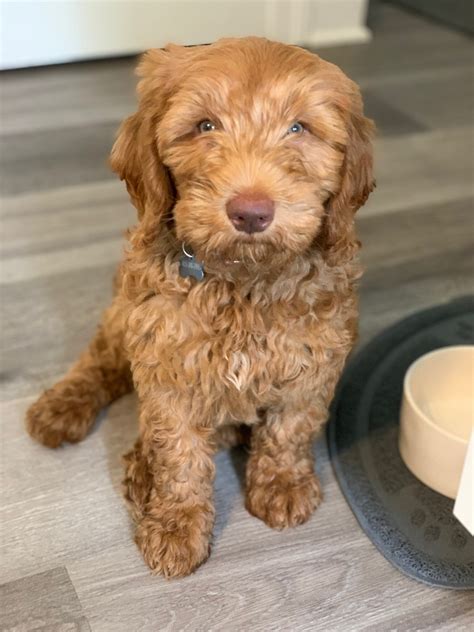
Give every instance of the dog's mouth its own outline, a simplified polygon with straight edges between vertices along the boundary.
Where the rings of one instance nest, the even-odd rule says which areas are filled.
[[[277,208],[267,226],[259,215],[255,220],[237,216],[233,221],[221,213],[214,213],[204,207],[197,212],[195,208],[181,201],[179,212],[174,214],[174,231],[181,249],[181,243],[206,268],[211,268],[218,273],[221,269],[224,273],[251,270],[254,275],[268,269],[279,268],[307,250],[318,227],[314,220],[308,222],[308,213],[305,217],[291,212],[284,206],[282,218]]]
[[[270,233],[266,231],[262,232],[250,233],[234,231],[232,234],[235,243],[248,245],[249,247],[256,246],[263,243],[269,243],[271,240]]]
[[[251,234],[244,235],[240,234],[226,244],[214,248],[208,243],[205,248],[196,247],[194,251],[205,269],[212,271],[217,274],[222,273],[233,275],[248,272],[254,277],[264,273],[270,269],[279,268],[287,263],[296,254],[283,248],[279,248],[268,237],[264,238],[262,234],[256,236]]]

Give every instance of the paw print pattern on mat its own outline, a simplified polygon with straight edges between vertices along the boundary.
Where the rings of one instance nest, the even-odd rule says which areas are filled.
[[[466,534],[459,530],[455,530],[451,537],[451,544],[457,549],[461,549],[466,546],[467,540]]]
[[[411,522],[414,526],[418,526],[418,527],[423,525],[426,519],[426,515],[424,511],[421,509],[415,509],[411,515]]]
[[[434,525],[429,525],[425,528],[424,535],[424,539],[427,541],[435,541],[439,539],[441,531],[439,526]]]

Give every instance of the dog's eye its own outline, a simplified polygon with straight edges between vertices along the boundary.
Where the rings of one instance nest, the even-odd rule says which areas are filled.
[[[300,122],[295,122],[288,128],[287,132],[288,136],[290,134],[302,134],[305,130],[305,129],[304,125]]]
[[[215,130],[216,128],[216,124],[210,120],[204,120],[199,123],[197,127],[199,132],[202,133],[210,132]]]

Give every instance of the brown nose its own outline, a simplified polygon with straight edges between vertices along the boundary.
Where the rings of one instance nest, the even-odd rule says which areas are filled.
[[[236,196],[227,203],[226,210],[229,218],[236,229],[247,233],[262,232],[272,223],[274,215],[274,203],[271,199],[264,195],[259,193],[244,193]]]

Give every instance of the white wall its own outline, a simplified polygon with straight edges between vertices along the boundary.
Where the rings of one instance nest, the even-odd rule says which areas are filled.
[[[5,0],[1,3],[1,45],[0,68],[21,67],[135,53],[151,47],[160,47],[169,42],[188,44],[208,43],[224,36],[260,35],[290,43],[320,45],[343,42],[366,41],[371,35],[364,25],[366,0],[88,0],[37,1]]]

